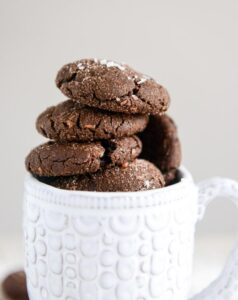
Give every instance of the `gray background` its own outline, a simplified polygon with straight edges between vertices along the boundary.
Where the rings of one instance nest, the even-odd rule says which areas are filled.
[[[24,165],[24,158],[30,149],[44,140],[37,133],[33,125],[37,115],[48,106],[65,99],[55,86],[54,81],[57,70],[65,63],[84,57],[93,57],[106,58],[127,62],[135,68],[158,79],[169,90],[172,100],[169,112],[174,118],[178,125],[183,147],[183,163],[190,169],[196,181],[214,175],[222,175],[238,179],[238,143],[237,139],[238,123],[237,117],[238,109],[238,42],[237,38],[238,22],[238,0],[206,0],[194,1],[190,0],[170,1],[151,0],[146,1],[136,0],[84,0],[40,0],[0,0],[0,87],[1,91],[0,110],[0,128],[1,136],[0,159],[1,176],[0,219],[0,234],[20,233],[21,227],[23,179],[25,174]],[[210,207],[205,222],[200,226],[199,233],[233,233],[238,224],[236,220],[238,215],[233,205],[222,199]]]

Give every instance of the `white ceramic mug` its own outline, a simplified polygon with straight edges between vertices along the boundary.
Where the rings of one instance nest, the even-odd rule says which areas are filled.
[[[191,176],[185,168],[181,168],[181,182],[162,189],[140,192],[114,193],[105,193],[61,190],[41,183],[31,176],[27,176],[25,184],[24,219],[27,281],[30,300],[163,300],[187,300],[190,287],[193,253],[195,226],[198,220],[202,219],[205,209],[210,201],[217,196],[229,196],[238,199],[238,183],[229,179],[213,178],[195,186]],[[223,272],[217,280],[201,293],[192,300],[229,300],[238,299],[237,287],[238,283],[238,252],[235,248],[231,255]]]

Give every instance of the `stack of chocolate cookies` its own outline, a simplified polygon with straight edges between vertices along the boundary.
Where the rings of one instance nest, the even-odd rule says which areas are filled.
[[[138,191],[159,188],[174,182],[181,159],[181,152],[175,124],[165,113],[168,108],[170,100],[166,89],[151,78],[135,71],[127,65],[116,63],[112,61],[92,59],[84,59],[63,66],[58,73],[56,79],[56,86],[70,99],[47,109],[38,117],[36,124],[37,130],[50,141],[32,150],[26,159],[26,169],[41,181],[56,187],[69,190],[104,191]]]

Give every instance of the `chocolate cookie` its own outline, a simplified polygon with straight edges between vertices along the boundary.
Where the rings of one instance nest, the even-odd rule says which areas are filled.
[[[118,139],[106,140],[101,141],[101,143],[105,149],[104,162],[101,166],[110,165],[115,165],[124,166],[124,167],[130,162],[134,161],[140,154],[142,150],[142,144],[140,140],[137,136],[133,136],[129,137],[126,137]]]
[[[178,169],[172,169],[170,170],[163,173],[163,174],[166,185],[166,186],[171,185],[179,181],[180,179],[178,172]]]
[[[40,180],[55,187],[62,189],[71,190],[93,191],[102,192],[128,192],[149,190],[163,187],[165,183],[163,176],[159,170],[151,163],[145,160],[137,159],[130,163],[125,167],[112,167],[106,168],[97,172],[97,173],[78,176],[63,177],[49,178],[48,179],[42,178]]]
[[[142,146],[138,137],[133,136],[131,137],[126,137],[119,139],[89,143],[71,143],[49,142],[39,146],[32,150],[26,159],[26,166],[27,170],[36,175],[41,176],[66,176],[97,172],[101,166],[108,165],[122,165],[135,159],[140,154]]]
[[[14,300],[27,300],[29,299],[28,296],[26,284],[26,279],[25,272],[23,271],[18,271],[7,276],[3,282],[2,284],[2,288],[3,292],[5,295],[7,297]]]
[[[174,179],[172,175],[176,173],[176,169],[180,166],[181,160],[181,147],[177,132],[176,126],[173,120],[167,115],[163,115],[161,116],[158,115],[154,116],[150,116],[149,122],[147,127],[140,135],[141,141],[142,139],[143,149],[141,155],[141,157],[150,161],[156,165],[164,174],[169,173],[166,175],[167,181],[166,179],[166,183],[169,178],[170,181]]]
[[[56,79],[56,85],[64,94],[72,99],[77,100],[81,103],[89,106],[111,111],[129,113],[156,114],[164,112],[167,110],[170,102],[168,93],[165,88],[160,85],[153,79],[145,75],[138,73],[128,66],[124,64],[120,64],[112,61],[93,59],[83,59],[63,66],[58,73]]]
[[[136,114],[132,115],[102,111],[84,106],[72,100],[68,100],[49,108],[42,113],[38,118],[36,124],[37,130],[46,137],[54,140],[63,141],[90,141],[102,139],[106,139],[119,138],[125,136],[130,136],[136,133],[144,130],[148,122],[148,116],[146,115]]]

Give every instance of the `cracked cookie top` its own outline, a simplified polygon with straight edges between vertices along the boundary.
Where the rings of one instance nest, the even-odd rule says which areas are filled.
[[[127,65],[118,63],[113,61],[93,59],[84,59],[67,64],[60,69],[56,78],[56,85],[68,97],[88,106],[100,108],[106,110],[118,112],[130,113],[156,114],[165,112],[168,108],[170,102],[168,93],[165,88],[158,83],[153,79],[134,70]]]
[[[141,151],[142,147],[141,141],[135,136],[118,139],[107,140],[99,142],[83,143],[72,143],[48,142],[37,147],[32,150],[27,157],[25,162],[27,170],[33,174],[39,176],[66,176],[83,174],[88,173],[93,173],[99,170],[101,167],[119,165],[126,167],[128,163],[138,157]]]
[[[162,188],[165,184],[163,176],[159,170],[151,163],[145,160],[140,159],[136,159],[125,167],[108,167],[101,170],[93,174],[89,174],[76,176],[63,177],[49,178],[40,178],[41,181],[61,189],[72,190],[92,191],[103,192],[124,192],[143,191],[158,188]]]
[[[92,141],[102,139],[110,139],[133,135],[144,130],[148,122],[148,115],[137,114],[131,115],[104,111],[84,106],[79,103],[72,100],[68,100],[49,108],[39,115],[36,124],[38,132],[50,139],[60,141]]]

